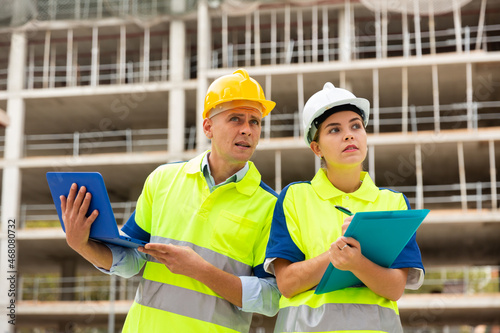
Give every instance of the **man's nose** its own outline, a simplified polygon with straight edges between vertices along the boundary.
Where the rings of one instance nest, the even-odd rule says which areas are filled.
[[[248,122],[243,122],[245,123],[241,126],[240,131],[240,133],[243,135],[251,135],[251,133],[250,126]]]

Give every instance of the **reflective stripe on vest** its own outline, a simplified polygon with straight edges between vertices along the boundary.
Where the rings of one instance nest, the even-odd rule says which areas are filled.
[[[251,275],[252,267],[248,265],[226,256],[217,252],[194,244],[186,241],[181,241],[173,239],[156,236],[151,236],[151,243],[155,243],[170,244],[181,246],[186,246],[191,248],[205,260],[211,264],[218,268],[234,275],[241,276],[245,275],[247,276]],[[148,257],[148,259],[154,262],[158,262],[154,258]]]
[[[166,284],[143,279],[138,288],[135,301],[142,305],[169,312],[200,320],[232,329],[239,332],[248,332],[252,317],[252,313],[246,313],[237,309],[234,305],[219,297],[206,294]]]
[[[297,307],[289,307],[280,309],[274,332],[318,332],[341,331],[360,331],[402,333],[402,329],[399,316],[392,309],[373,304],[324,304],[317,308],[312,308],[306,305],[301,305]]]
[[[158,262],[155,258],[148,256],[148,260],[135,300],[138,304],[219,325],[240,332],[247,332],[251,323],[252,314],[241,311],[235,306],[219,296],[204,284],[192,278],[179,274],[175,274],[168,270],[164,264]],[[190,247],[207,261],[218,268],[237,276],[251,276],[252,267],[209,249],[187,242],[157,236],[153,236],[150,242]]]

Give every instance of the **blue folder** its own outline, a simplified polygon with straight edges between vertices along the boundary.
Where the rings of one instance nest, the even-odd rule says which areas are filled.
[[[360,212],[355,214],[344,236],[356,239],[361,244],[361,251],[364,256],[373,262],[384,267],[390,267],[406,245],[423,221],[429,212],[428,209],[416,210],[381,211],[371,212]],[[321,294],[341,289],[358,285],[362,285],[362,283],[351,271],[343,271],[336,268],[330,263],[315,291],[315,294]]]
[[[102,175],[97,172],[47,172],[46,176],[57,212],[60,220],[61,226],[65,232],[64,222],[62,216],[60,196],[63,195],[67,197],[69,193],[71,185],[75,183],[80,187],[85,185],[87,192],[91,193],[92,197],[88,211],[86,215],[88,217],[96,208],[100,213],[93,223],[91,227],[89,238],[101,242],[132,248],[143,246],[149,242],[149,240],[143,240],[121,235],[116,222],[107,191]],[[134,218],[134,213],[131,218]]]

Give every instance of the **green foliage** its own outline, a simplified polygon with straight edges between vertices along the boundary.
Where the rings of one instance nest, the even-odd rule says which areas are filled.
[[[60,224],[59,220],[49,221],[35,221],[31,220],[25,222],[25,228],[60,228],[61,224]]]

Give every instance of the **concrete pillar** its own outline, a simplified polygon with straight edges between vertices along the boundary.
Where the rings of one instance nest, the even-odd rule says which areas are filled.
[[[258,9],[254,12],[254,40],[255,60],[255,66],[260,66],[261,64],[261,48],[260,27],[260,13]]]
[[[323,5],[322,10],[322,29],[323,49],[323,62],[329,62],[329,36],[328,15],[328,7]]]
[[[343,9],[339,10],[338,18],[339,34],[338,33],[339,41],[339,60],[347,62],[351,60],[351,44],[352,46],[351,37],[352,30],[353,25],[351,25],[351,11],[350,2],[346,1]]]
[[[270,113],[263,121],[263,128],[262,130],[264,134],[263,138],[268,141],[271,137],[271,127],[272,113]],[[268,74],[265,78],[265,88],[264,86],[265,95],[268,100],[272,100],[272,76]]]
[[[466,177],[465,164],[464,151],[463,142],[458,142],[457,145],[457,150],[459,166],[460,191],[461,193],[461,203],[462,209],[463,211],[467,211],[468,207],[467,200],[467,186]]]
[[[497,184],[496,186],[497,180],[497,170],[495,158],[495,150],[494,141],[490,139],[489,144],[489,161],[490,177],[491,191],[491,195],[492,211],[497,211]]]
[[[271,12],[271,65],[275,65],[277,62],[277,14],[275,10]]]
[[[371,145],[369,145],[368,148],[368,164],[369,164],[368,168],[369,174],[372,179],[375,179],[376,175],[375,170],[375,146]]]
[[[434,125],[434,130],[437,135],[440,131],[440,106],[439,89],[439,85],[438,68],[436,64],[432,65],[432,85],[433,103]]]
[[[298,119],[302,120],[303,118],[303,108],[305,104],[304,91],[304,80],[303,75],[304,74],[301,73],[297,74],[297,93],[298,101],[297,99],[298,105]],[[297,124],[294,120],[294,137],[300,136],[304,135],[302,126],[300,126],[301,122],[299,120],[299,127],[298,125],[299,130],[297,134],[295,129]]]
[[[452,0],[453,4],[453,8],[454,26],[455,30],[456,48],[456,52],[458,53],[462,53],[462,35],[461,30],[462,32],[461,11],[460,4],[458,0]]]
[[[373,128],[374,134],[379,134],[380,132],[380,113],[379,107],[380,101],[379,76],[379,72],[378,68],[374,68],[372,71],[373,93],[373,103],[372,107],[373,119]]]
[[[291,40],[291,9],[289,4],[285,4],[284,19],[284,24],[283,22],[284,28],[284,47],[283,52],[282,63],[286,64],[290,64],[291,62],[292,57]]]
[[[73,79],[72,74],[73,76],[73,31],[72,29],[68,29],[67,36],[67,41],[66,62],[66,86],[72,86]]]
[[[318,48],[319,43],[318,38],[319,34],[318,29],[319,25],[318,12],[318,7],[319,6],[315,5],[312,8],[312,21],[311,25],[312,33],[311,31],[312,46],[311,44],[312,52],[312,62],[314,63],[318,61],[318,54],[319,46]]]
[[[168,106],[168,121],[169,139],[168,150],[172,153],[180,153],[184,151],[185,113],[185,91],[181,86],[184,79],[185,43],[185,25],[183,21],[179,20],[175,20],[170,23],[170,44],[169,48],[170,66],[170,79],[174,87],[170,91]]]
[[[408,104],[409,104],[408,71],[408,67],[403,67],[402,70],[402,130],[401,130],[403,134],[407,134],[408,132],[408,113],[409,109]]]
[[[422,56],[422,48],[421,35],[420,16],[419,1],[415,1],[414,4],[414,24],[415,44],[417,58]]]
[[[120,29],[120,37],[118,47],[119,48],[118,53],[118,84],[124,84],[125,82],[126,70],[126,44],[127,46],[126,39],[126,26],[121,24]]]
[[[203,131],[203,126],[202,128],[203,120],[202,115],[204,107],[204,101],[208,86],[208,81],[207,72],[209,68],[209,56],[211,53],[210,33],[211,29],[207,1],[205,0],[200,0],[198,3],[198,10],[197,45],[198,55],[197,62],[198,66],[197,73],[198,77],[197,96],[197,112],[196,116],[197,138],[197,150],[201,152],[208,148],[208,141]]]
[[[99,30],[97,26],[96,26],[92,28],[92,37],[91,60],[91,75],[90,84],[92,87],[96,87],[98,85],[99,81],[99,45],[98,36]]]
[[[424,209],[424,202],[423,179],[422,155],[421,143],[417,143],[415,146],[415,165],[416,171],[415,169],[416,181],[416,198],[415,209]]]
[[[282,189],[282,155],[280,150],[276,150],[275,153],[275,191],[280,192]]]
[[[21,172],[17,162],[22,158],[23,148],[25,105],[24,100],[16,94],[24,88],[27,47],[27,40],[25,34],[21,32],[13,32],[11,39],[8,74],[8,85],[9,97],[7,101],[7,113],[10,119],[10,123],[6,130],[5,137],[5,153],[4,158],[6,166],[3,170],[1,211],[0,266],[0,289],[3,293],[0,297],[0,317],[4,319],[0,321],[0,332],[14,332],[14,327],[4,318],[12,318],[8,315],[17,311],[17,285],[15,284],[17,276],[17,261],[18,253],[14,243],[15,236],[18,232],[21,190]],[[6,293],[13,288],[13,293]],[[9,258],[8,254],[13,254]]]

